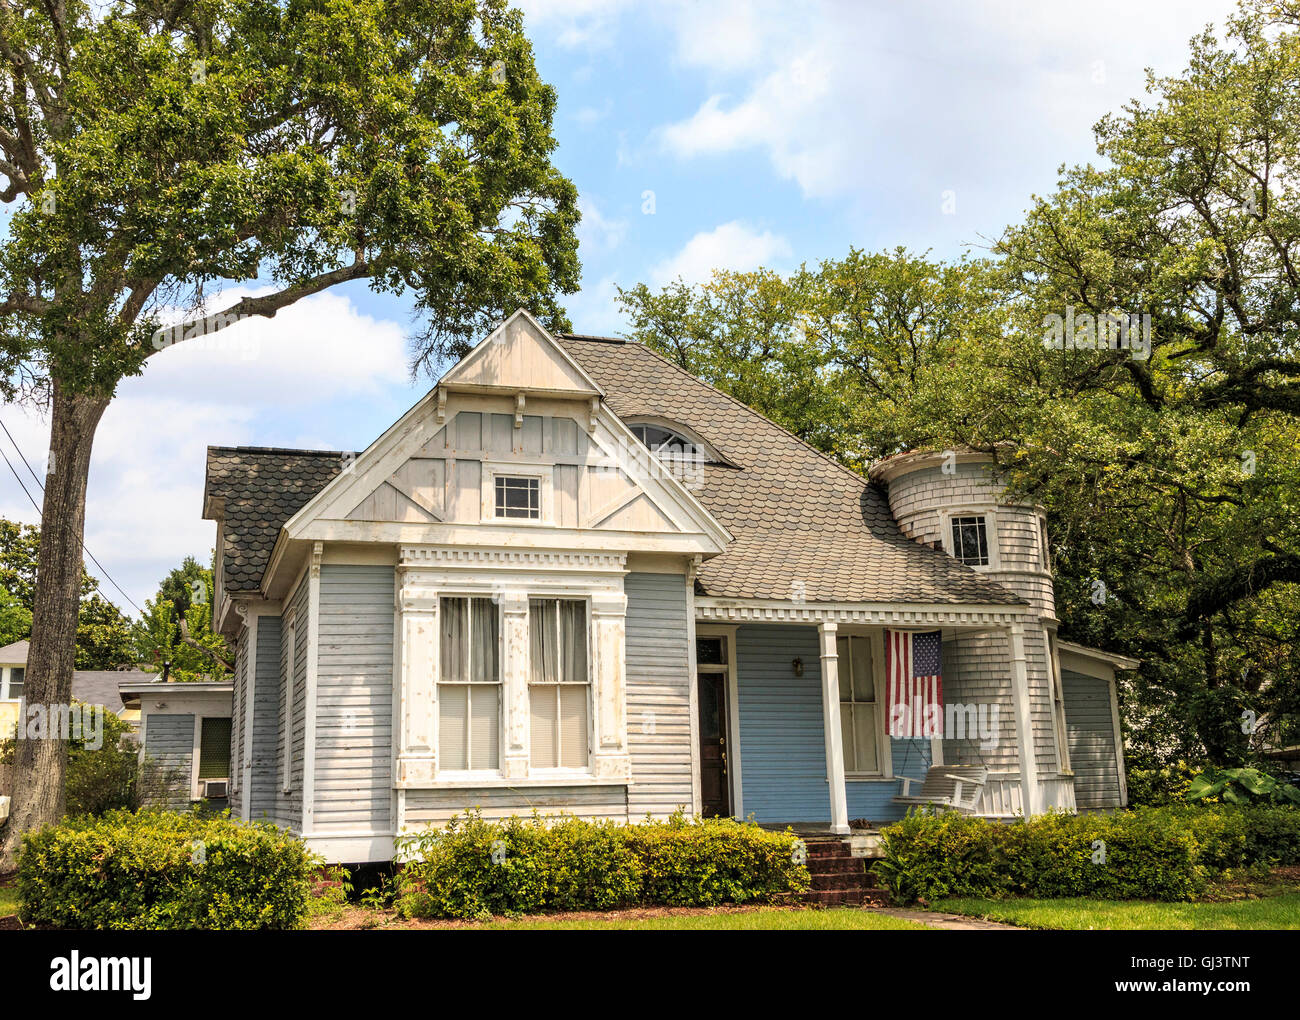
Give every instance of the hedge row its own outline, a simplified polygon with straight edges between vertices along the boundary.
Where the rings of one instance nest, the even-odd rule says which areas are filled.
[[[679,815],[667,821],[627,825],[570,818],[515,818],[494,824],[473,813],[404,841],[398,854],[406,864],[398,879],[398,908],[407,917],[462,918],[556,911],[607,910],[636,905],[706,906],[753,901],[808,888],[804,847],[793,833],[771,831],[729,819],[689,820]]]
[[[933,900],[949,896],[991,898],[1022,896],[1045,898],[1082,896],[1111,899],[1187,900],[1203,891],[1210,879],[1228,869],[1259,865],[1300,863],[1300,809],[1277,807],[1235,807],[1218,805],[1145,808],[1111,814],[1049,814],[1024,821],[999,823],[948,812],[913,811],[906,819],[882,830],[883,859],[873,869],[897,901]]]
[[[271,824],[234,822],[227,817],[157,811],[132,812],[121,810],[94,817],[73,818],[26,836],[17,861],[20,915],[25,922],[77,929],[291,929],[302,925],[313,874],[320,863],[301,842]]]

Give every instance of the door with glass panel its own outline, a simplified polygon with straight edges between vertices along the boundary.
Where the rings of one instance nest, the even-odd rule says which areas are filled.
[[[697,666],[702,812],[704,817],[728,816],[732,814],[728,765],[727,687],[728,681],[727,645],[725,637],[700,637],[697,642]]]

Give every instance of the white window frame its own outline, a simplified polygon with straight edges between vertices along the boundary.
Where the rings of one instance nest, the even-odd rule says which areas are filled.
[[[537,767],[532,764],[532,749],[530,740],[529,759],[529,777],[554,777],[589,776],[591,772],[594,739],[595,685],[595,650],[593,646],[593,624],[590,598],[582,595],[567,595],[551,593],[529,593],[529,601],[536,600],[582,602],[584,607],[587,653],[587,677],[585,684],[587,691],[587,742],[586,763],[580,767]],[[537,686],[562,686],[558,680],[555,684],[534,684],[531,679],[531,665],[530,661],[530,676],[527,685],[527,691],[530,731],[531,733],[531,709],[532,687]],[[531,658],[531,610],[529,616],[529,654]],[[562,660],[558,665],[562,674],[563,666]],[[557,632],[557,651],[560,646]],[[557,628],[560,622],[557,611]]]
[[[698,759],[700,752],[698,689],[698,673],[702,670],[725,672],[727,701],[726,710],[729,743],[727,765],[732,811],[732,817],[743,821],[743,780],[741,738],[739,713],[737,651],[737,625],[696,623],[694,639],[720,639],[725,643],[726,666],[708,665],[701,667],[697,660],[695,640],[691,641],[690,658],[692,667],[691,722],[692,759],[696,764],[693,769],[698,787]]]
[[[553,466],[538,464],[534,462],[486,462],[482,463],[481,500],[481,522],[487,524],[532,527],[554,527],[554,497]],[[537,479],[539,483],[539,518],[498,517],[496,513],[495,482],[497,477]]]
[[[994,572],[1001,569],[1000,554],[1000,546],[997,510],[995,506],[985,504],[960,507],[949,507],[942,510],[940,516],[941,540],[944,551],[958,562],[952,535],[952,522],[954,518],[969,517],[983,517],[985,521],[985,531],[988,544],[989,562],[985,565],[963,564],[971,569],[982,572]]]
[[[284,738],[281,760],[281,791],[285,793],[292,792],[292,763],[293,721],[292,716],[295,691],[296,647],[296,613],[291,613],[286,616],[282,631],[282,640],[288,641],[285,645],[285,660],[286,668],[283,698]]]
[[[7,665],[0,668],[0,701],[10,701],[16,703],[21,702],[21,697],[13,697],[10,691],[10,686],[12,678],[12,671],[16,669],[20,669],[24,670],[24,684],[25,682],[25,665]]]
[[[442,599],[464,599],[468,602],[466,619],[470,638],[467,642],[467,649],[472,648],[472,599],[492,598],[491,593],[456,590],[444,590],[437,593],[437,627],[434,642],[436,678],[434,731],[437,750],[437,778],[452,781],[488,780],[500,779],[503,774],[502,764],[505,756],[505,721],[504,649],[505,629],[500,599],[492,599],[497,616],[497,653],[498,677],[494,684],[475,684],[470,681],[448,681],[441,676],[442,646]],[[441,712],[442,706],[441,689],[445,686],[496,686],[498,693],[497,728],[497,765],[493,767],[460,769],[451,769],[442,767],[441,726]]]
[[[878,629],[865,634],[839,631],[836,638],[844,638],[866,640],[870,642],[874,693],[876,710],[875,715],[878,771],[850,771],[846,765],[845,774],[846,781],[875,781],[893,779],[892,760],[892,751],[886,719],[887,709],[884,702],[886,692],[884,670],[884,647],[883,632]],[[838,665],[838,648],[837,644],[837,669]]]

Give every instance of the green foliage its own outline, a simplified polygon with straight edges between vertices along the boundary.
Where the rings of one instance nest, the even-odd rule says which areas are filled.
[[[41,530],[37,527],[0,518],[0,644],[29,637],[30,633]],[[83,570],[78,618],[75,669],[113,669],[134,663],[131,641],[131,622],[98,589],[99,582]]]
[[[1230,868],[1293,863],[1300,859],[1300,810],[1289,808],[1195,808],[1184,806],[1144,808],[1110,814],[1073,815],[1054,812],[1025,821],[1001,823],[950,812],[913,811],[903,820],[881,830],[885,857],[873,868],[898,902],[931,901],[948,897],[1087,897],[1110,899],[1187,900],[1204,891],[1210,879]]]
[[[1187,791],[1192,779],[1205,766],[1190,763],[1180,759],[1163,766],[1149,767],[1128,767],[1126,773],[1129,805],[1134,807],[1143,806],[1160,806],[1185,803]]]
[[[225,638],[212,630],[212,605],[215,589],[212,569],[204,567],[192,557],[187,557],[180,567],[172,570],[162,582],[154,599],[146,601],[142,618],[133,625],[131,633],[135,659],[152,671],[161,671],[164,662],[171,662],[170,679],[181,681],[218,680],[227,677],[231,653]],[[181,620],[185,622],[185,632],[193,643],[183,640]]]
[[[320,863],[300,841],[273,826],[189,813],[114,811],[99,817],[84,816],[25,835],[18,860],[18,885],[23,921],[70,929],[245,930],[298,928],[304,919],[314,875]]]
[[[1286,784],[1254,768],[1211,768],[1191,779],[1185,796],[1190,801],[1200,801],[1219,797],[1232,804],[1268,803],[1300,805],[1300,790],[1290,784]]]
[[[405,916],[469,918],[550,911],[607,910],[636,904],[703,905],[749,901],[807,888],[809,874],[796,853],[797,841],[792,834],[766,832],[755,825],[720,819],[690,821],[679,815],[667,821],[628,825],[571,818],[511,818],[499,823],[487,822],[476,812],[403,841],[398,856],[409,862],[398,879],[399,908]]]

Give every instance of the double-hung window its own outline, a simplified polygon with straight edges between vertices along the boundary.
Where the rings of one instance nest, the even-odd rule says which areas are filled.
[[[440,668],[438,688],[439,737],[439,770],[498,770],[501,709],[500,627],[498,605],[491,598],[445,597],[440,599]]]
[[[8,671],[7,699],[20,700],[23,698],[25,676],[25,667],[10,667]]]
[[[990,561],[987,528],[987,518],[983,515],[965,515],[951,517],[952,555],[962,563],[971,566],[990,566]]]
[[[878,741],[878,718],[870,638],[863,636],[839,636],[837,642],[841,727],[845,772],[853,774],[881,774]]]
[[[529,697],[531,724],[531,766],[536,769],[568,768],[585,769],[589,764],[588,724],[590,693],[587,616],[587,603],[581,600],[550,598],[532,598],[529,603],[530,664]]]

